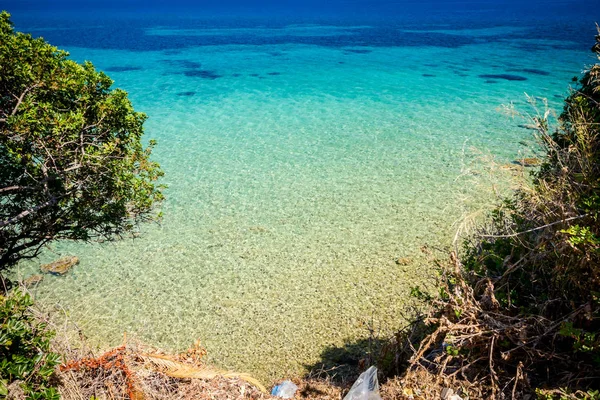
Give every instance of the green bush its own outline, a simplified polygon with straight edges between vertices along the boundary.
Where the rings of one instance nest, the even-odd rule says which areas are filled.
[[[56,389],[52,384],[55,368],[60,363],[60,356],[50,351],[50,342],[54,335],[48,328],[46,324],[36,319],[31,312],[32,300],[29,294],[14,290],[5,297],[0,295],[0,397],[7,396],[9,384],[20,386],[28,399],[60,399]]]
[[[135,111],[125,91],[112,88],[113,81],[89,62],[79,64],[68,58],[69,54],[38,38],[14,31],[8,12],[0,12],[0,272],[16,264],[19,260],[33,258],[50,242],[57,240],[112,240],[134,232],[138,223],[155,220],[161,216],[154,207],[163,200],[163,186],[156,182],[163,174],[158,164],[150,159],[154,140],[145,148],[142,143],[146,115]]]

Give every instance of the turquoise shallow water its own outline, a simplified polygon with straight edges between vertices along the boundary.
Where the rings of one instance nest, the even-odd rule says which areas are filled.
[[[493,202],[492,187],[506,187],[506,175],[490,175],[481,154],[493,155],[501,165],[534,152],[518,142],[531,140],[531,132],[516,126],[525,121],[500,113],[501,105],[513,104],[517,110],[528,110],[524,92],[549,99],[550,105],[559,108],[570,78],[592,60],[585,49],[569,40],[526,37],[527,26],[464,27],[438,26],[418,33],[458,41],[460,46],[426,45],[388,46],[359,41],[354,46],[311,43],[315,36],[329,42],[370,32],[370,25],[297,24],[280,26],[184,27],[154,23],[143,29],[143,40],[184,36],[225,42],[140,51],[126,46],[102,46],[64,41],[74,60],[91,60],[115,80],[115,85],[128,91],[136,109],[147,112],[146,137],[158,139],[155,157],[163,166],[167,188],[163,223],[143,227],[141,238],[101,244],[57,243],[35,262],[20,264],[18,274],[25,277],[37,271],[39,264],[67,254],[77,254],[82,261],[67,277],[49,277],[34,291],[41,302],[62,306],[92,341],[105,346],[120,342],[124,331],[154,345],[181,351],[199,337],[207,348],[211,362],[271,379],[304,372],[305,366],[315,363],[326,346],[338,346],[369,336],[369,327],[384,337],[404,323],[400,315],[411,287],[433,274],[420,248],[439,248],[450,245],[460,218]],[[45,29],[39,20],[32,32],[52,38],[53,29]],[[413,28],[394,31],[397,36],[413,34]],[[276,37],[287,38],[280,43],[260,42]],[[409,258],[408,266],[395,263],[397,258]],[[239,36],[257,43],[240,43]]]

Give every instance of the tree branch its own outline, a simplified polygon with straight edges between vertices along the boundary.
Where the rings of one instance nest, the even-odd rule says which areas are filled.
[[[4,221],[0,221],[0,228],[14,223],[29,215],[38,211],[46,207],[56,204],[58,199],[57,197],[52,197],[51,199],[37,206],[27,210],[23,211],[14,217]]]
[[[514,237],[519,235],[536,231],[548,227],[562,223],[574,220],[583,218],[590,215],[588,214],[584,214],[582,215],[576,216],[564,219],[564,220],[557,221],[538,227],[523,231],[511,234],[501,235],[481,235],[481,237],[486,238],[505,238]]]
[[[11,186],[3,188],[0,188],[0,193],[16,190],[31,189],[33,189],[33,187],[14,185],[16,186]]]
[[[19,107],[23,101],[27,93],[39,86],[39,82],[25,89],[23,93],[18,97],[16,95],[12,95],[17,99],[17,103],[13,109],[13,110],[10,115],[10,116],[14,116],[18,110]]]

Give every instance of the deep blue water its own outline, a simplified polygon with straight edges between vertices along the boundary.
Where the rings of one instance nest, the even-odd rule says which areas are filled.
[[[594,20],[589,11],[600,5],[599,1],[547,2],[392,2],[388,1],[335,3],[325,6],[307,3],[300,7],[294,2],[285,3],[251,2],[234,3],[229,9],[227,5],[213,6],[175,4],[169,8],[161,8],[154,4],[144,2],[144,7],[132,1],[123,1],[120,7],[110,7],[110,2],[98,10],[82,2],[69,8],[69,2],[52,2],[52,8],[45,2],[19,2],[13,5],[0,3],[0,8],[13,12],[17,28],[42,35],[55,45],[136,51],[171,50],[193,47],[230,44],[251,45],[303,44],[337,48],[347,46],[400,47],[433,47],[456,48],[471,44],[482,44],[517,39],[570,41],[572,47],[585,48],[590,46],[590,38],[595,32]],[[256,36],[242,31],[227,35],[205,36],[200,37],[183,33],[166,37],[144,35],[147,29],[156,27],[186,29],[240,29],[263,28],[278,29],[302,24],[333,25],[339,27],[338,34],[287,35],[283,33],[275,36],[266,35]],[[434,30],[455,30],[491,28],[504,26],[520,27],[524,30],[485,36],[430,32]],[[526,50],[537,51],[544,48],[532,44]],[[343,30],[348,25],[352,30]]]

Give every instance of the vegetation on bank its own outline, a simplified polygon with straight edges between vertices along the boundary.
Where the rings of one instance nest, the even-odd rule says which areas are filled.
[[[520,398],[600,399],[600,77],[600,64],[595,64],[579,79],[575,78],[577,85],[566,99],[557,127],[551,129],[545,112],[534,117],[538,138],[547,156],[534,178],[533,187],[520,190],[494,211],[488,224],[472,239],[467,242],[461,255],[452,254],[450,263],[444,267],[439,296],[431,300],[435,310],[426,318],[428,333],[411,356],[410,368],[406,378],[420,385],[447,385],[463,389],[463,395],[472,398]],[[600,31],[593,50],[600,59]]]
[[[551,127],[544,112],[533,119],[546,156],[530,188],[520,190],[493,212],[490,222],[443,266],[438,295],[433,299],[415,288],[414,293],[432,304],[432,312],[411,326],[410,334],[396,338],[397,354],[386,349],[378,361],[386,372],[396,367],[397,378],[384,389],[385,396],[399,398],[439,398],[443,390],[450,388],[463,399],[489,398],[600,399],[600,172],[600,64],[593,65],[580,79],[567,99],[557,127]],[[133,110],[125,92],[111,89],[112,81],[89,63],[81,65],[67,59],[67,54],[37,38],[14,32],[7,13],[0,13],[0,273],[21,259],[35,257],[45,243],[58,239],[88,240],[99,237],[111,239],[131,231],[137,222],[155,218],[154,205],[162,199],[161,186],[155,182],[163,172],[149,159],[152,145],[143,149],[141,138],[145,116]],[[61,357],[51,348],[53,332],[33,313],[31,297],[17,289],[0,296],[0,398],[10,391],[31,399],[57,399],[59,390],[71,397],[111,396],[113,388],[119,396],[134,399],[149,397],[229,396],[229,391],[241,390],[241,397],[261,398],[265,396],[245,384],[209,388],[189,379],[227,374],[201,365],[203,352],[199,345],[180,355],[166,355],[126,344],[98,357],[88,351],[69,352],[68,346],[60,348]],[[327,397],[323,388],[313,392],[306,383],[303,398]],[[600,34],[593,51],[600,57]]]
[[[17,289],[5,296],[0,295],[0,398],[7,396],[10,388],[13,396],[19,392],[25,397],[32,399],[59,399],[56,383],[52,381],[56,368],[61,360],[60,355],[51,351],[50,346],[54,333],[32,313],[33,300],[30,295]]]

